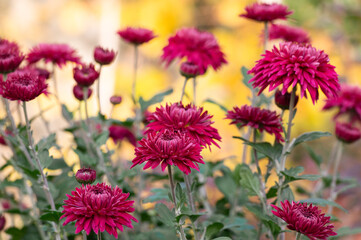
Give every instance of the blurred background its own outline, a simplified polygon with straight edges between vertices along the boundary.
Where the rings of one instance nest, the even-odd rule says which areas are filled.
[[[247,0],[103,0],[0,0],[0,37],[18,42],[24,53],[39,43],[66,43],[76,49],[84,62],[93,62],[93,48],[98,45],[116,50],[118,54],[116,61],[111,65],[102,69],[101,82],[102,107],[105,114],[109,115],[111,108],[109,97],[114,94],[122,95],[124,102],[114,110],[113,117],[123,120],[133,115],[130,95],[132,78],[133,48],[120,40],[116,30],[129,26],[143,27],[153,30],[158,37],[140,47],[137,95],[148,99],[158,92],[171,88],[175,89],[173,94],[165,98],[165,102],[173,102],[179,99],[183,80],[178,73],[178,64],[173,64],[167,69],[159,62],[163,47],[167,44],[167,39],[182,27],[195,27],[212,32],[216,37],[229,63],[216,72],[210,70],[198,79],[198,104],[203,106],[214,116],[215,124],[222,137],[221,149],[212,148],[212,152],[204,152],[204,157],[208,162],[235,156],[226,161],[231,166],[240,161],[243,147],[238,140],[232,139],[236,129],[225,119],[225,113],[216,105],[202,102],[209,98],[229,109],[249,103],[250,91],[242,84],[241,66],[252,68],[263,52],[262,35],[263,24],[239,17],[245,6],[254,2]],[[282,2],[295,12],[283,23],[304,28],[310,35],[313,46],[324,51],[329,55],[331,64],[335,65],[341,81],[361,86],[361,0],[286,0]],[[315,105],[305,98],[299,102],[293,135],[296,136],[304,132],[316,130],[334,132],[334,123],[332,119],[334,112],[321,112],[325,99],[323,95]],[[358,187],[339,195],[338,202],[351,212],[347,214],[340,211],[338,215],[340,221],[337,226],[361,227],[361,191]],[[340,170],[340,175],[357,178],[361,183],[361,141],[346,147]],[[57,73],[60,97],[70,110],[74,110],[79,106],[72,94],[72,88],[75,84],[72,75],[72,66],[69,64]],[[43,107],[51,109],[45,114],[53,131],[66,127],[66,123],[61,120],[59,109],[52,108],[54,101],[42,95],[41,100]],[[315,166],[302,146],[290,157],[289,165],[303,165],[308,173],[314,173]],[[335,141],[334,136],[311,143],[316,153],[328,159]],[[46,133],[39,119],[34,122],[36,138],[44,137]],[[133,159],[133,148],[125,143],[122,153],[128,159]],[[59,144],[63,147],[69,147],[67,133],[59,133]],[[96,114],[96,101],[93,95],[90,105],[90,114]],[[34,102],[31,106],[31,115],[35,115],[40,111]],[[69,152],[66,159],[71,162],[77,156]],[[306,182],[304,187],[312,190],[312,185]],[[212,197],[216,199],[219,193],[211,191]],[[279,42],[274,41],[269,43],[268,48]],[[361,239],[354,236],[347,239]],[[185,91],[191,92],[190,85]],[[0,151],[6,151],[2,146]]]

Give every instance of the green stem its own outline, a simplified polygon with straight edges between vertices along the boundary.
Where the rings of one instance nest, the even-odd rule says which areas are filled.
[[[194,77],[193,80],[193,104],[196,105],[196,77]]]
[[[50,131],[49,123],[46,119],[44,115],[44,114],[40,100],[40,98],[37,98],[36,101],[37,101],[40,112],[39,115],[40,113],[40,117],[43,122],[45,126],[46,132],[47,130],[47,132],[49,136],[51,132]]]
[[[41,175],[43,182],[43,189],[46,196],[47,200],[50,205],[52,210],[56,211],[55,205],[52,194],[51,194],[47,179],[45,175],[39,158],[37,152],[36,153],[31,133],[30,125],[27,112],[26,103],[27,102],[23,101],[23,107],[25,120],[29,144],[29,146]],[[53,221],[52,223],[56,236],[55,236],[57,240],[61,240],[60,235],[58,230],[58,226]]]
[[[83,87],[83,96],[85,107],[86,123],[90,131],[90,126],[91,128],[89,120],[88,108],[87,104],[88,96],[88,87]]]
[[[100,230],[97,234],[97,240],[101,240],[102,239]]]
[[[337,151],[335,159],[335,164],[333,170],[332,180],[330,190],[330,195],[329,199],[330,201],[334,201],[337,197],[336,186],[337,176],[341,159],[342,154],[343,150],[343,146],[342,142],[338,140],[337,147]],[[328,212],[327,212],[329,215],[332,214],[333,206],[331,205],[329,205],[328,210]]]
[[[135,105],[137,103],[136,96],[136,84],[137,76],[138,60],[138,54],[139,56],[138,50],[138,46],[136,45],[134,45],[134,58],[133,75],[132,92],[132,99]]]
[[[57,98],[58,103],[60,103],[59,95],[58,90],[57,84],[56,71],[56,65],[54,62],[52,65],[52,77],[54,85],[54,93],[56,100]]]
[[[183,88],[182,86],[182,91],[180,101],[181,103],[185,94],[185,90],[186,86],[187,83],[189,78],[186,77],[184,81]]]
[[[299,240],[300,240],[302,235],[301,233],[297,232],[296,234],[296,238],[294,239]]]
[[[183,174],[184,178],[186,187],[189,203],[190,206],[193,213],[197,213],[197,212],[191,189],[191,180],[189,176],[190,175]],[[197,240],[199,239],[196,225],[197,221],[196,220],[194,224],[192,221],[192,227],[194,234],[195,240]]]
[[[102,113],[101,109],[100,94],[100,77],[102,66],[103,65],[100,65],[99,70],[99,76],[97,80],[97,97],[98,109],[100,114]]]
[[[265,53],[267,49],[267,45],[269,36],[268,25],[268,21],[265,21],[264,24],[264,51]]]
[[[258,174],[257,173],[259,181],[259,182],[261,186],[261,190],[260,188],[261,194],[260,200],[261,202],[263,207],[264,213],[267,213],[268,209],[267,204],[267,199],[265,191],[265,188],[262,177],[262,173],[259,164],[258,157],[256,149],[255,148],[253,149],[255,162]],[[256,137],[257,133],[257,129],[254,129],[253,134],[253,138],[254,136],[253,142],[256,143],[257,141]]]

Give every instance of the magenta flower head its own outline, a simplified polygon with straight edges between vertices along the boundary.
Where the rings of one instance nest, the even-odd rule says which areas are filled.
[[[150,168],[154,169],[160,164],[163,172],[168,165],[175,165],[183,172],[188,175],[191,171],[191,169],[195,169],[199,171],[198,163],[204,163],[200,154],[202,148],[200,145],[193,141],[193,138],[185,133],[181,133],[168,130],[160,132],[153,132],[148,134],[146,139],[144,138],[138,142],[140,146],[135,148],[135,153],[136,157],[133,159],[131,168],[146,162],[144,169]]]
[[[318,100],[319,96],[318,90],[320,89],[328,98],[337,96],[340,87],[337,74],[334,69],[335,67],[329,64],[329,59],[327,54],[322,51],[320,51],[310,45],[303,45],[296,43],[286,42],[280,44],[278,49],[275,45],[272,51],[266,51],[262,59],[258,60],[256,65],[248,72],[254,74],[254,77],[249,81],[254,88],[259,87],[259,94],[266,88],[269,86],[269,91],[272,91],[282,85],[282,94],[285,94],[290,87],[295,88],[298,84],[300,87],[300,97],[307,97],[307,91],[309,93],[314,104]]]
[[[46,79],[49,79],[50,77],[50,72],[47,70],[43,68],[40,68],[36,67],[35,70],[38,74],[39,75]]]
[[[122,101],[122,97],[121,96],[117,96],[115,95],[111,97],[110,100],[111,104],[116,105],[120,104]]]
[[[10,100],[29,101],[34,99],[43,93],[47,94],[47,85],[44,78],[38,74],[35,70],[27,69],[19,69],[14,72],[9,74],[5,82],[1,81],[0,84],[0,94],[5,98]]]
[[[275,95],[275,103],[280,109],[287,110],[289,109],[289,107],[291,99],[291,94],[287,92],[284,94],[279,90],[277,88]],[[295,96],[294,106],[293,107],[295,108],[298,102],[299,97],[297,96]]]
[[[93,63],[88,65],[82,64],[81,67],[75,67],[73,70],[73,77],[78,84],[82,86],[87,87],[91,86],[99,76],[99,72],[95,70]]]
[[[333,108],[337,108],[338,112],[335,117],[336,118],[341,115],[344,114],[349,114],[352,120],[357,120],[361,121],[361,88],[357,86],[352,86],[345,84],[341,85],[341,90],[336,97],[334,97],[327,99],[325,106],[324,105],[323,110],[328,110]]]
[[[136,45],[140,45],[149,41],[156,37],[156,35],[154,35],[153,31],[143,28],[138,28],[128,27],[124,29],[117,32],[118,35],[124,40],[129,43]]]
[[[336,122],[335,133],[336,137],[341,141],[349,144],[355,142],[361,138],[361,133],[360,129],[357,128],[352,126],[350,123],[346,123]]]
[[[13,72],[20,65],[24,58],[24,56],[20,51],[18,45],[14,42],[10,42],[4,39],[0,39],[0,73],[4,74],[6,73]]]
[[[79,85],[75,85],[73,88],[73,94],[76,99],[80,101],[83,101],[84,99],[84,92],[83,87]],[[87,88],[87,96],[88,100],[92,95],[92,91],[93,92],[91,88]]]
[[[338,235],[333,230],[334,226],[330,222],[330,217],[326,217],[317,206],[307,205],[307,203],[296,203],[292,201],[292,204],[287,200],[283,201],[285,202],[281,202],[281,208],[274,205],[270,205],[275,209],[272,213],[283,220],[288,224],[287,228],[298,232],[306,236],[312,240],[327,240],[328,237]]]
[[[231,124],[236,124],[239,129],[245,126],[249,126],[255,129],[257,129],[261,132],[265,131],[271,134],[275,135],[277,141],[283,142],[284,140],[281,134],[283,131],[281,123],[281,118],[274,110],[273,112],[267,109],[262,109],[255,107],[245,105],[240,108],[234,106],[233,111],[229,111],[226,115],[226,119],[232,120]]]
[[[180,71],[181,75],[185,77],[186,78],[192,78],[198,76],[200,72],[198,65],[194,64],[190,62],[183,62],[180,67]]]
[[[109,130],[109,137],[112,138],[115,144],[124,140],[125,139],[126,139],[134,146],[136,146],[136,138],[132,132],[127,128],[123,126],[117,125],[111,125],[108,130]]]
[[[67,194],[68,199],[64,201],[65,205],[63,206],[64,210],[62,212],[63,214],[60,219],[65,218],[64,226],[70,222],[75,221],[76,230],[76,234],[84,230],[89,235],[92,229],[97,234],[106,231],[111,235],[118,239],[117,229],[123,232],[123,225],[133,229],[131,220],[138,222],[137,219],[130,215],[135,210],[133,207],[134,201],[127,200],[129,193],[123,193],[121,189],[116,185],[113,189],[104,183],[99,183],[95,185],[84,185],[80,188],[76,188],[70,195]]]
[[[42,43],[32,48],[28,54],[26,58],[29,64],[32,64],[44,59],[45,63],[46,63],[50,62],[57,65],[60,69],[61,68],[67,64],[65,63],[72,62],[77,64],[81,64],[80,58],[77,54],[75,50],[66,44],[52,44]]]
[[[213,144],[218,147],[220,146],[214,141],[216,140],[220,141],[221,139],[217,129],[211,126],[215,122],[211,121],[212,117],[207,111],[203,111],[203,107],[197,107],[190,104],[185,106],[181,103],[172,103],[174,104],[158,107],[155,112],[148,116],[147,121],[150,122],[147,126],[148,128],[145,133],[157,132],[166,129],[173,131],[178,131],[188,133],[196,142],[202,146],[209,146]]]
[[[273,21],[279,19],[286,19],[287,16],[293,13],[292,11],[289,11],[287,6],[280,4],[272,3],[274,4],[260,3],[255,3],[245,8],[246,12],[245,14],[242,14],[238,16],[243,17],[256,21],[263,22]]]
[[[105,49],[99,46],[97,46],[94,50],[94,60],[101,65],[107,65],[111,63],[114,60],[115,56],[115,52],[112,50]]]
[[[161,57],[162,61],[166,63],[167,67],[173,60],[186,58],[186,61],[196,64],[199,68],[199,73],[200,75],[204,74],[208,67],[212,66],[214,70],[218,70],[223,64],[227,63],[224,54],[221,50],[218,44],[216,39],[213,34],[206,32],[202,32],[194,28],[182,28],[176,32],[176,34],[168,39],[168,45],[163,48],[163,53]]]
[[[5,217],[2,215],[0,215],[0,230],[1,232],[4,228],[5,227],[6,221]]]
[[[269,38],[270,40],[279,39],[285,41],[301,43],[307,44],[305,43],[310,43],[310,39],[307,32],[301,28],[286,25],[272,24],[269,30]]]
[[[84,184],[92,184],[96,179],[96,171],[90,168],[82,168],[78,170],[75,176],[76,179],[79,183]]]

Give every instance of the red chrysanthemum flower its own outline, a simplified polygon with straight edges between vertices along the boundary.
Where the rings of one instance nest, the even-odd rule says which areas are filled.
[[[264,22],[273,21],[279,19],[286,19],[287,16],[293,13],[293,11],[289,11],[287,6],[280,4],[275,3],[271,4],[263,3],[255,3],[251,5],[245,7],[246,13],[244,14],[239,15],[240,17],[244,17],[252,20]]]
[[[82,168],[78,170],[75,176],[75,177],[77,181],[78,182],[82,184],[92,184],[96,179],[96,171],[94,169],[88,168]]]
[[[213,144],[218,147],[220,146],[214,141],[216,140],[220,141],[221,139],[217,129],[211,126],[215,122],[211,121],[212,116],[207,113],[207,111],[203,111],[202,107],[197,107],[193,105],[189,105],[185,106],[181,103],[174,103],[171,105],[166,104],[165,108],[162,106],[156,109],[156,111],[146,118],[148,122],[150,122],[147,126],[148,128],[145,133],[148,134],[148,133],[162,131],[166,129],[174,131],[178,131],[187,133],[198,143],[203,146],[209,146]]]
[[[117,32],[118,35],[124,40],[132,44],[136,45],[140,45],[149,41],[156,37],[156,35],[154,35],[153,31],[143,28],[138,28],[128,27],[124,29]]]
[[[88,87],[92,85],[99,76],[99,72],[95,70],[93,63],[88,65],[82,64],[81,67],[75,67],[73,70],[73,77],[75,80],[79,85]]]
[[[20,51],[18,45],[14,42],[10,42],[4,39],[0,39],[0,73],[8,73],[14,71],[20,65],[24,58],[24,56]]]
[[[0,215],[0,230],[1,232],[4,228],[6,224],[6,220],[4,216],[2,215]]]
[[[234,106],[233,111],[229,111],[226,115],[226,119],[232,120],[231,124],[236,124],[240,128],[247,126],[257,129],[261,132],[265,131],[271,134],[275,135],[277,141],[283,142],[284,140],[281,134],[283,131],[281,122],[282,120],[278,114],[274,110],[273,112],[267,109],[262,109],[255,107],[245,105],[240,108]]]
[[[26,58],[29,64],[32,64],[37,62],[41,60],[45,60],[45,63],[51,62],[54,64],[58,65],[59,68],[62,68],[67,62],[71,62],[79,64],[81,63],[80,58],[77,54],[75,50],[66,44],[54,44],[42,43],[32,48],[28,54]]]
[[[361,133],[360,129],[357,128],[352,126],[352,124],[348,123],[346,123],[336,122],[335,133],[336,137],[341,141],[347,143],[352,143],[360,139],[361,137]]]
[[[272,24],[269,31],[269,39],[272,40],[277,39],[281,39],[285,41],[301,43],[310,43],[310,39],[307,32],[301,28],[297,27],[289,26],[286,25]]]
[[[330,222],[330,217],[326,217],[317,206],[307,205],[307,203],[298,203],[292,202],[292,205],[288,200],[284,200],[286,201],[281,202],[282,209],[274,205],[270,205],[276,210],[271,212],[276,216],[284,220],[288,224],[287,227],[292,230],[296,231],[308,237],[309,239],[314,240],[320,239],[321,240],[327,240],[329,236],[334,236],[338,234],[333,231],[334,226]]]
[[[198,163],[204,163],[200,154],[202,147],[193,141],[193,138],[186,134],[167,130],[160,132],[153,132],[148,134],[147,137],[138,142],[140,146],[135,149],[135,154],[136,156],[132,162],[132,168],[139,164],[146,163],[143,169],[151,168],[154,169],[160,164],[163,172],[168,165],[176,165],[180,170],[186,174],[190,173],[192,168],[199,171]]]
[[[109,137],[113,139],[114,143],[117,143],[122,141],[125,139],[126,139],[134,146],[136,146],[136,138],[132,132],[127,128],[123,126],[117,125],[111,125],[109,128]]]
[[[213,34],[206,32],[202,32],[194,28],[184,28],[177,31],[175,35],[169,38],[167,46],[163,48],[163,53],[161,57],[167,66],[175,59],[181,59],[186,58],[188,62],[198,65],[199,69],[199,74],[204,74],[208,67],[208,66],[212,66],[214,70],[218,70],[221,66],[223,64],[227,63],[224,54],[221,50]]]
[[[281,91],[277,89],[275,95],[275,103],[280,109],[287,110],[289,109],[289,107],[291,99],[291,93],[286,92],[285,94],[281,94],[283,93]],[[293,103],[293,108],[295,108],[298,102],[299,98],[296,94],[294,104]]]
[[[122,97],[120,96],[115,95],[111,97],[110,96],[110,101],[112,105],[117,105],[121,103],[122,101]]]
[[[80,101],[83,101],[84,99],[84,92],[83,87],[79,85],[75,85],[73,88],[73,93],[74,97]],[[87,88],[87,96],[88,100],[92,95],[92,91],[93,92],[91,88]]]
[[[123,193],[121,189],[116,185],[113,189],[104,183],[99,183],[95,185],[82,185],[82,188],[76,188],[71,194],[73,195],[65,194],[69,198],[63,202],[66,204],[62,207],[65,209],[61,212],[64,213],[60,219],[65,218],[64,226],[70,222],[75,221],[76,230],[76,234],[84,230],[89,235],[92,229],[97,234],[106,231],[111,235],[118,239],[117,229],[123,232],[123,225],[133,229],[131,220],[138,222],[137,219],[129,214],[135,210],[133,207],[134,201],[127,200],[129,193]]]
[[[115,52],[112,50],[105,49],[99,46],[97,46],[94,50],[94,55],[93,53],[94,59],[95,61],[101,65],[107,65],[111,63],[114,60],[115,56]]]
[[[257,61],[257,65],[248,72],[254,74],[254,77],[248,82],[252,83],[253,87],[260,87],[259,95],[265,88],[269,87],[269,91],[272,91],[282,85],[282,94],[286,93],[289,87],[295,88],[298,84],[300,87],[300,94],[301,98],[307,95],[306,91],[308,91],[314,104],[318,100],[319,96],[318,90],[321,89],[322,91],[328,98],[336,96],[340,87],[337,74],[334,69],[335,67],[330,64],[328,56],[324,51],[320,51],[310,45],[301,45],[297,43],[286,42],[280,44],[279,49],[275,46],[272,51],[266,51],[263,58]]]
[[[28,101],[32,100],[38,96],[43,93],[47,94],[47,85],[44,77],[40,76],[35,70],[29,69],[19,69],[14,72],[9,74],[5,82],[1,81],[0,84],[0,94],[5,98],[12,100]]]
[[[339,112],[336,114],[335,118],[336,118],[342,114],[350,114],[352,120],[359,119],[357,120],[361,121],[361,88],[357,86],[352,86],[344,84],[341,86],[341,90],[336,97],[330,98],[327,100],[325,105],[322,110],[327,110],[333,108],[338,108]]]

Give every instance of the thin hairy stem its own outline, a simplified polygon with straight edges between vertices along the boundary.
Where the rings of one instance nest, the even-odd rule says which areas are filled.
[[[135,104],[137,103],[136,96],[136,85],[137,77],[138,61],[138,54],[139,56],[138,46],[136,45],[134,45],[134,60],[133,71],[133,75],[132,92],[132,99]]]
[[[97,80],[97,99],[98,109],[100,114],[102,113],[101,109],[100,94],[100,77],[102,66],[103,65],[100,65],[99,70],[99,76]]]
[[[196,84],[197,86],[196,81],[196,77],[194,77],[193,80],[193,104],[196,105]]]
[[[332,180],[330,190],[330,195],[329,199],[330,201],[334,201],[337,198],[336,185],[337,178],[339,167],[341,160],[343,150],[343,146],[342,142],[338,140],[337,147],[337,151],[335,159],[335,162],[333,170]],[[333,205],[329,205],[328,210],[328,215],[332,214],[333,209]]]
[[[181,103],[185,94],[185,90],[187,82],[188,82],[189,78],[186,77],[184,80],[184,83],[182,89],[181,98],[180,96],[180,101]]]
[[[265,21],[264,24],[264,52],[266,52],[267,48],[268,41],[269,37],[269,33],[268,26],[269,25],[268,21]]]
[[[88,87],[83,87],[83,96],[85,107],[86,123],[89,129],[91,128],[89,120],[88,108],[87,104],[88,100],[87,102],[88,98]]]

